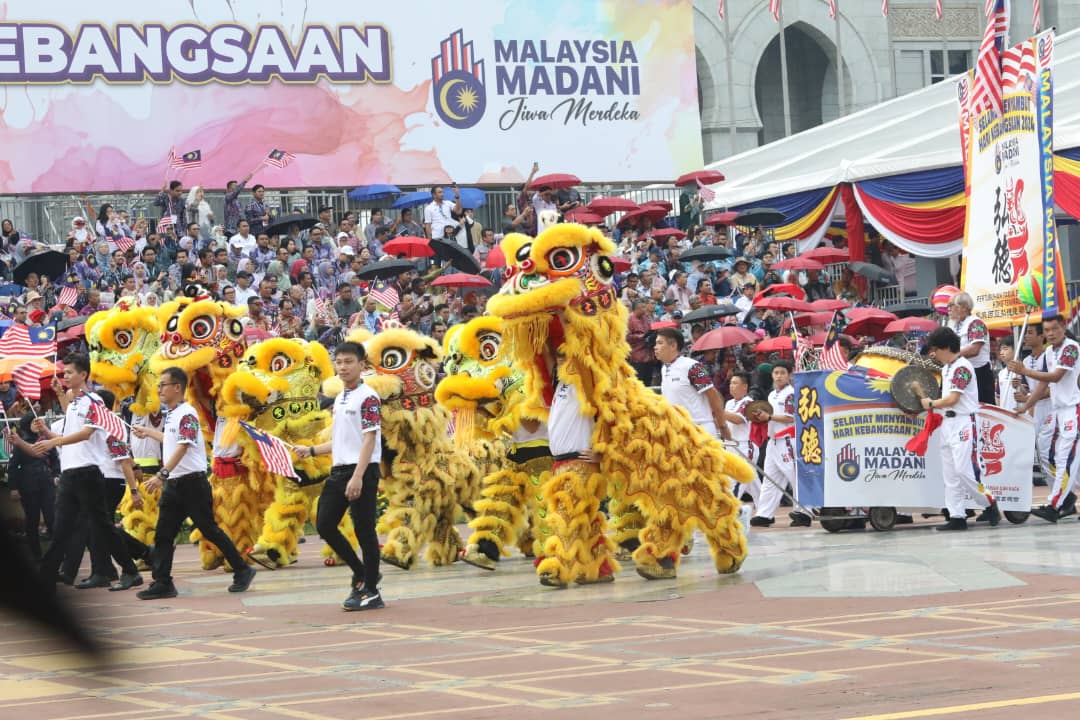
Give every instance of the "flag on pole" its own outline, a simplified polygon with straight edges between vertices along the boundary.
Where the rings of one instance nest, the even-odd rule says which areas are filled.
[[[277,149],[272,150],[264,161],[264,164],[273,166],[279,168],[285,168],[289,163],[295,159],[295,155],[283,150]]]
[[[776,22],[780,21],[781,4],[781,0],[770,0],[769,9],[774,18]]]
[[[1041,6],[1041,0],[1033,0],[1033,17],[1032,15],[1033,32],[1038,33],[1042,29]]]
[[[189,151],[178,157],[175,154],[171,149],[170,154],[170,167],[177,169],[196,169],[201,168],[202,162],[202,157],[201,150],[197,150]]]
[[[830,19],[835,19],[837,14],[837,9],[836,0],[828,0],[828,7],[829,15]]]
[[[57,303],[71,307],[74,307],[78,299],[78,291],[73,287],[63,287],[58,296]]]
[[[37,328],[33,328],[20,324],[15,324],[8,328],[0,339],[0,357],[48,358],[57,353],[56,332],[55,328],[50,326]]]
[[[976,113],[991,109],[995,110],[999,115],[1003,114],[1002,80],[1001,61],[1009,25],[1008,9],[1006,0],[989,0],[988,7],[993,6],[980,47],[976,64],[974,84],[971,101]]]
[[[725,12],[724,0],[719,0],[718,7],[718,15],[721,20],[725,19],[724,18]]]
[[[706,186],[702,184],[700,180],[697,180],[698,191],[701,198],[706,201],[712,201],[715,197],[716,193]]]
[[[888,0],[882,0],[881,8],[881,12],[883,16],[888,16]]]
[[[843,347],[838,343],[842,321],[842,316],[837,310],[832,318],[820,358],[820,369],[839,370],[846,370],[848,366],[848,359]]]
[[[943,17],[943,0],[935,0],[935,16],[938,21],[941,21]]]
[[[87,417],[87,423],[100,428],[105,431],[107,435],[123,442],[127,442],[127,435],[125,425],[122,419],[108,408],[100,401],[92,399],[90,411]]]
[[[122,236],[112,241],[116,249],[116,250],[125,253],[133,248],[135,244],[135,239],[126,236]]]
[[[44,369],[40,364],[30,362],[18,366],[13,369],[12,374],[17,390],[25,399],[37,401],[41,400],[41,380]]]
[[[794,355],[794,368],[797,372],[807,369],[805,362],[805,356],[812,350],[812,346],[808,338],[797,331],[796,324],[792,320],[791,331],[791,337],[793,345]]]
[[[288,446],[278,437],[262,431],[246,422],[240,421],[240,424],[249,435],[255,443],[266,469],[273,474],[294,478],[298,477],[292,463],[292,458]]]
[[[166,234],[175,224],[175,217],[171,215],[166,215],[160,219],[157,225],[157,230],[158,234]]]
[[[376,302],[386,307],[390,310],[394,310],[400,301],[399,295],[396,289],[384,280],[377,280],[373,285],[368,295],[377,301]]]

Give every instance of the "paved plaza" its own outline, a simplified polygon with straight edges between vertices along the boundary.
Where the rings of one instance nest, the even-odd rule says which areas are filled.
[[[1054,527],[1039,521],[940,535],[922,523],[887,533],[776,529],[752,532],[750,558],[738,576],[717,577],[700,538],[675,582],[646,582],[627,564],[613,585],[553,590],[537,585],[530,560],[513,556],[492,574],[463,564],[404,572],[388,566],[384,571],[385,611],[347,614],[340,610],[349,572],[319,564],[317,537],[308,537],[298,566],[260,573],[247,595],[226,594],[228,575],[199,571],[194,547],[178,551],[179,599],[140,603],[132,593],[61,590],[99,632],[111,651],[100,663],[71,652],[24,624],[4,616],[0,647],[0,717],[14,720],[206,718],[210,720],[478,718],[828,718],[1015,717],[1018,707],[1047,718],[1073,717],[1080,694],[1075,673],[1080,653],[1080,523],[1072,518]]]

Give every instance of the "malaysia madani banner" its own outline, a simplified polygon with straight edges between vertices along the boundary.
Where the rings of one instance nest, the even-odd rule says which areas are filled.
[[[170,147],[201,149],[201,169],[181,171],[184,182],[218,188],[254,167],[276,147],[296,157],[285,168],[260,170],[259,181],[281,187],[344,187],[372,183],[424,185],[453,181],[477,184],[521,183],[535,161],[543,172],[571,172],[588,181],[669,180],[702,164],[691,0],[615,0],[535,2],[531,0],[412,0],[402,3],[343,3],[336,1],[207,0],[166,3],[120,0],[98,3],[52,0],[44,13],[40,2],[7,0],[0,9],[0,194],[143,190],[160,188]]]
[[[1048,315],[1058,313],[1065,304],[1053,212],[1053,32],[1047,32],[1010,48],[1003,56],[1003,116],[991,109],[976,114],[972,107],[974,79],[970,72],[958,80],[961,139],[965,167],[967,206],[961,285],[975,300],[975,311],[991,328],[1021,324],[1028,309],[1017,293],[1022,278],[1038,279],[1043,297],[1033,296],[1036,320],[1040,309]]]
[[[889,391],[890,378],[873,377],[858,371],[815,371],[795,374],[797,478],[800,502],[809,507],[851,508],[885,507],[934,509],[944,507],[944,487],[942,479],[941,428],[931,436],[925,456],[917,456],[904,447],[923,427],[925,415],[907,415],[893,404]],[[990,405],[982,405],[975,417],[979,441],[977,458],[983,483],[1004,510],[1029,511],[1031,506],[1031,472],[1036,432],[1030,419]],[[969,497],[969,507],[978,507]]]

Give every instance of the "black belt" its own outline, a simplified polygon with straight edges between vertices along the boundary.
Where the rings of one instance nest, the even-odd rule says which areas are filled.
[[[195,472],[177,476],[171,476],[167,478],[166,483],[174,485],[178,485],[181,481],[185,481],[194,478],[206,478],[206,472]]]
[[[574,460],[584,460],[581,451],[577,452],[558,454],[552,456],[554,462],[564,462]]]
[[[544,457],[550,457],[551,455],[548,445],[540,446],[528,446],[515,449],[510,451],[507,456],[511,462],[522,464],[534,459]]]
[[[958,414],[954,411],[948,410],[944,412],[945,418],[955,418]],[[970,418],[974,419],[976,413],[967,414]]]

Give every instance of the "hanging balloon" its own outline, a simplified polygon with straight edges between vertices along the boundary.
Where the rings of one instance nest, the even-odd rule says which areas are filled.
[[[1043,293],[1044,287],[1042,274],[1038,272],[1034,272],[1020,276],[1017,286],[1017,292],[1019,300],[1026,306],[1030,307],[1041,308],[1043,303]]]
[[[948,310],[948,305],[954,296],[960,292],[959,288],[951,285],[943,285],[936,289],[932,295],[931,304],[938,313],[943,314],[947,314]]]

